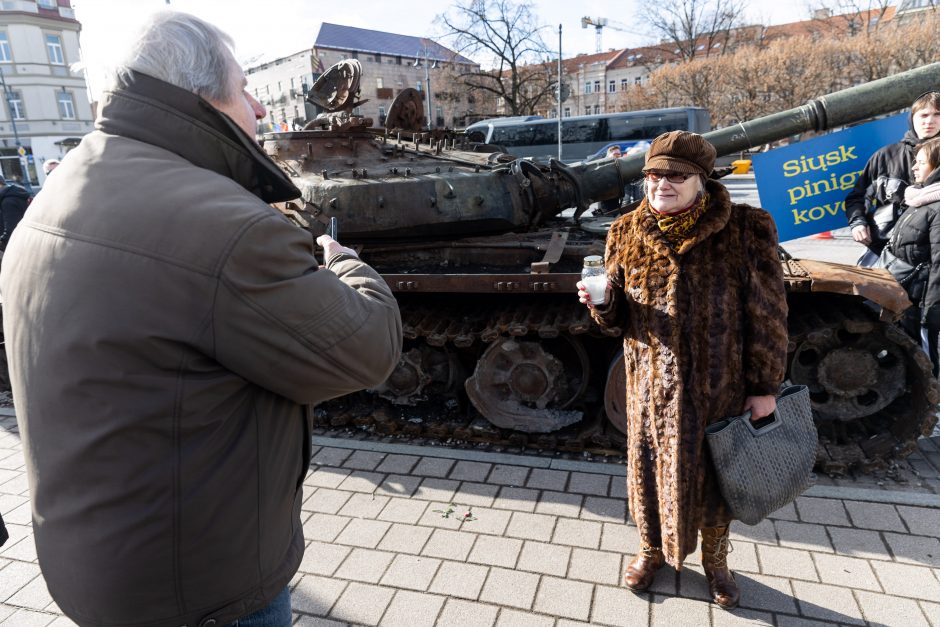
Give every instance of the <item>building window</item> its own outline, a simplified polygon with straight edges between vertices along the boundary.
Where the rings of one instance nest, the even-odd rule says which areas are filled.
[[[636,76],[634,80],[635,85],[641,85],[642,81],[642,77],[640,76]]]
[[[62,65],[65,63],[60,35],[46,34],[46,44],[49,60],[51,64]]]
[[[597,93],[601,93],[601,84],[600,80],[595,80],[594,83],[594,91]]]
[[[625,91],[627,89],[628,85],[628,79],[624,78],[620,80],[620,87],[621,91]]]
[[[417,91],[421,92],[422,90],[422,83],[421,81],[417,81],[416,86]]]
[[[584,89],[584,93],[586,94],[590,94],[592,93],[591,84],[590,82],[585,82]]]
[[[24,120],[26,117],[21,92],[12,90],[8,92],[7,99],[8,106],[11,118],[17,120]]]
[[[585,107],[585,115],[590,115],[591,111],[591,107],[589,106],[587,107]]]
[[[56,0],[38,0],[38,5],[40,8],[49,9],[55,10],[57,8],[57,4]]]
[[[610,80],[608,86],[608,92],[613,94],[616,90],[616,85],[615,80]]]
[[[12,54],[7,33],[0,30],[0,62],[12,62]]]
[[[571,116],[571,112],[570,107],[565,107],[563,110],[563,117],[565,117],[566,118]]]
[[[59,113],[60,118],[71,120],[76,118],[75,113],[74,101],[71,93],[59,91],[57,92]]]
[[[596,116],[596,114],[600,114],[600,105],[594,105],[593,112]]]
[[[383,77],[377,77],[376,81],[377,85],[376,85],[378,89],[383,89],[384,85]]]

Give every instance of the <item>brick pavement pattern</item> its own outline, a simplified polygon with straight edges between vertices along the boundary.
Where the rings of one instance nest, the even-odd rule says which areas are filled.
[[[384,450],[358,450],[358,442],[330,442],[331,446],[315,446],[312,468],[305,481],[304,527],[308,545],[299,572],[291,583],[295,625],[484,626],[540,626],[609,625],[682,627],[747,625],[792,626],[851,625],[940,627],[940,508],[890,504],[881,499],[857,500],[804,496],[755,527],[733,524],[731,564],[742,589],[741,608],[728,613],[711,604],[697,554],[680,573],[664,567],[649,592],[634,595],[619,583],[621,573],[637,543],[636,529],[627,518],[623,496],[623,468],[610,464],[567,462],[556,464],[543,459],[455,452],[446,449],[384,446]],[[29,496],[21,446],[14,417],[0,417],[0,509],[12,537],[0,552],[0,624],[20,627],[73,625],[55,606],[40,575],[31,529]]]

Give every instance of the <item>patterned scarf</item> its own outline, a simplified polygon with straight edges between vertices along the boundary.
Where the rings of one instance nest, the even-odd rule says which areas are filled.
[[[904,193],[905,199],[905,204],[912,207],[918,207],[935,202],[940,199],[940,182],[936,182],[924,187],[912,185],[906,188]]]
[[[704,214],[708,207],[709,195],[703,192],[699,198],[688,207],[678,213],[668,214],[659,213],[650,205],[650,211],[657,221],[658,227],[674,249],[678,249],[683,242],[692,237],[698,220]]]

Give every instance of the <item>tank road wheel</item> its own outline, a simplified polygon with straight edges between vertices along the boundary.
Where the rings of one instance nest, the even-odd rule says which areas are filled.
[[[795,384],[808,385],[820,441],[816,465],[829,474],[842,474],[851,467],[858,466],[865,470],[882,465],[887,460],[904,456],[912,451],[919,436],[928,433],[936,422],[936,405],[940,398],[940,387],[933,377],[929,359],[915,342],[897,327],[873,320],[861,312],[843,312],[831,309],[825,321],[810,312],[799,313],[794,327],[812,329],[797,338],[789,369],[789,378]]]
[[[455,393],[458,383],[462,382],[461,374],[462,369],[456,356],[445,348],[432,347],[425,344],[404,352],[398,364],[387,380],[372,391],[398,405],[414,405],[427,399],[429,395],[451,395]]]
[[[622,349],[611,363],[606,380],[604,395],[604,402],[606,415],[610,423],[622,434],[627,435],[625,360]]]
[[[587,354],[580,341],[575,337],[563,335],[555,340],[528,341],[518,338],[501,338],[492,343],[479,359],[473,375],[467,379],[465,386],[468,395],[475,408],[495,426],[532,433],[544,433],[554,431],[582,420],[582,411],[567,409],[582,395],[588,384],[589,362]]]

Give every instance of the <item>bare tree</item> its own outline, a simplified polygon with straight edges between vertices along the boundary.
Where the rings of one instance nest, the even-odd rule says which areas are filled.
[[[458,52],[481,61],[481,69],[462,72],[458,78],[469,88],[491,93],[503,103],[504,110],[513,115],[530,114],[554,97],[555,76],[549,63],[550,53],[542,38],[531,4],[525,1],[503,0],[461,0],[434,21],[445,31],[444,36]]]
[[[868,33],[858,31],[856,36],[837,36],[821,37],[815,32],[802,36],[774,40],[764,45],[743,46],[726,55],[697,59],[691,62],[664,65],[651,72],[649,80],[642,85],[631,85],[619,95],[618,108],[653,108],[692,104],[708,108],[714,124],[719,127],[796,107],[815,97],[930,63],[940,56],[940,40],[935,36],[940,28],[940,11],[924,11],[912,20],[888,20],[883,26]]]
[[[903,69],[908,69],[934,62],[940,57],[940,39],[936,37],[937,30],[940,26],[940,11],[931,6],[930,10],[919,14],[916,19],[907,20],[889,35],[898,43],[895,53],[898,66]]]
[[[739,26],[747,0],[662,0],[646,7],[643,18],[649,25],[651,32],[662,41],[661,47],[665,53],[682,61],[688,61],[717,54],[723,54],[731,37],[731,30]]]

